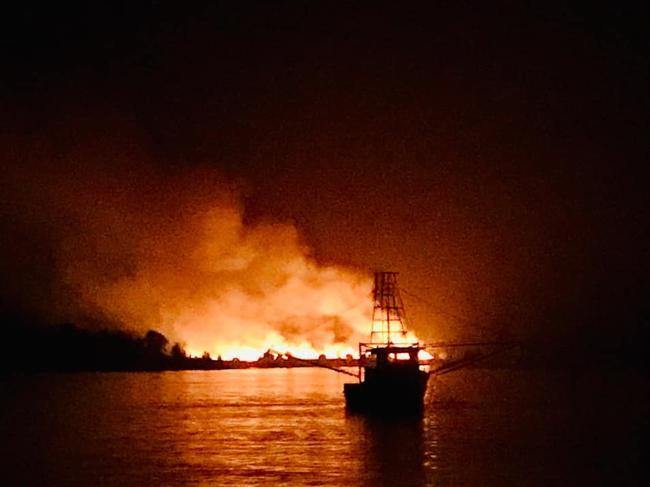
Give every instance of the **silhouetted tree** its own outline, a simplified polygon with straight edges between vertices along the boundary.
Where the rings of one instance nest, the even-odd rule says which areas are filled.
[[[179,343],[175,343],[172,348],[171,350],[171,354],[172,358],[177,360],[187,358],[187,354],[183,348]]]
[[[166,337],[162,334],[154,330],[150,330],[144,335],[144,340],[145,348],[151,353],[160,354],[164,353],[165,349],[169,343]]]

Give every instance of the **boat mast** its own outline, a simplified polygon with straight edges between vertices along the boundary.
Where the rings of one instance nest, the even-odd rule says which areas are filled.
[[[374,277],[373,300],[373,312],[372,325],[370,337],[370,343],[383,344],[394,344],[394,339],[397,335],[399,341],[404,341],[407,333],[405,321],[406,321],[404,308],[397,284],[397,272],[375,272]]]

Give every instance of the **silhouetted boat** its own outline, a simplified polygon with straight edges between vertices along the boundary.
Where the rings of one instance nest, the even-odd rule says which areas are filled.
[[[360,383],[344,383],[344,393],[347,407],[350,411],[393,414],[410,413],[416,413],[422,410],[429,374],[421,369],[418,354],[422,348],[416,344],[408,346],[387,344],[384,346],[380,345],[369,349],[364,359],[363,372],[360,376]]]
[[[407,333],[404,321],[404,311],[396,281],[397,272],[376,272],[373,291],[374,305],[370,343],[359,343],[359,382],[343,384],[347,410],[355,412],[387,414],[403,414],[417,413],[422,411],[429,375],[427,371],[421,370],[422,365],[418,356],[423,347],[418,343],[405,343]]]

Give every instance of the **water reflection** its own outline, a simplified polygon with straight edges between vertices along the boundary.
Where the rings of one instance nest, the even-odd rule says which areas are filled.
[[[422,419],[392,420],[345,415],[342,391],[346,378],[323,369],[295,369],[203,372],[86,374],[46,374],[24,377],[5,383],[0,395],[0,470],[4,471],[3,485],[227,485],[356,486],[495,485],[594,485],[610,479],[612,485],[621,485],[642,467],[639,427],[645,420],[648,408],[647,385],[636,378],[623,376],[567,377],[532,372],[468,371],[430,386],[431,397]],[[625,402],[593,401],[614,390]]]
[[[417,487],[427,485],[427,478],[425,466],[424,423],[423,418],[390,419],[349,415],[346,418],[348,428],[356,435],[358,452],[367,481],[372,485],[383,486],[408,485]]]

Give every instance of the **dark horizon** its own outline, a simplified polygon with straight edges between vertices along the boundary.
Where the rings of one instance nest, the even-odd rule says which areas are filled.
[[[77,287],[79,278],[106,287],[149,270],[155,261],[157,275],[174,275],[174,259],[184,260],[183,245],[192,238],[187,216],[216,199],[242,217],[244,232],[256,233],[255,245],[281,255],[275,237],[321,265],[347,266],[355,270],[386,268],[399,271],[403,287],[436,306],[431,308],[413,299],[407,303],[414,330],[425,340],[497,336],[615,349],[622,354],[648,339],[648,89],[647,34],[641,9],[631,3],[605,6],[521,5],[506,2],[480,7],[469,4],[399,6],[390,2],[321,3],[207,2],[184,7],[169,2],[95,2],[91,5],[41,6],[34,2],[14,4],[4,17],[1,50],[4,59],[0,93],[0,155],[2,162],[0,217],[0,313],[55,325],[78,312],[76,301],[88,301],[89,290]],[[107,326],[116,320],[93,301],[83,309],[84,316]],[[72,280],[67,274],[76,258],[83,262]]]

